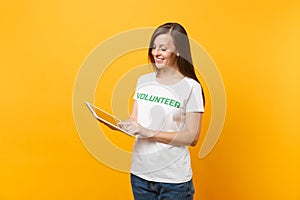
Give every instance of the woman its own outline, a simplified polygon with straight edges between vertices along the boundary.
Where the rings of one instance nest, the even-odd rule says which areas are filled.
[[[134,196],[136,200],[168,199],[172,200],[179,199],[186,200],[193,199],[194,190],[192,180],[192,173],[190,163],[190,157],[188,146],[195,146],[198,140],[201,126],[201,120],[204,109],[204,103],[202,89],[193,67],[188,37],[186,31],[180,24],[174,23],[166,23],[155,30],[150,41],[148,56],[156,72],[144,75],[139,78],[134,96],[134,101],[131,115],[129,120],[120,123],[120,125],[128,131],[137,135],[135,142],[132,159],[131,174],[131,183]]]

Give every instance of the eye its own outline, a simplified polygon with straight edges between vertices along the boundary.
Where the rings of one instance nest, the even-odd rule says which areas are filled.
[[[167,47],[161,47],[161,49],[160,47],[161,51],[166,51],[167,49]]]

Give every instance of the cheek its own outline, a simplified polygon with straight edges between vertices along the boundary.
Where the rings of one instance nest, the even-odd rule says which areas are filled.
[[[173,58],[173,53],[169,52],[164,52],[163,55],[165,58],[169,60]]]
[[[169,62],[174,63],[172,62],[176,62],[176,55],[172,53],[168,53],[168,55],[166,55],[166,57],[168,61]]]

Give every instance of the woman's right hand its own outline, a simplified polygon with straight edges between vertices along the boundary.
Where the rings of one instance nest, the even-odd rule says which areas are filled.
[[[132,134],[141,136],[143,138],[150,138],[154,136],[155,134],[155,132],[143,127],[136,122],[130,119],[122,122],[120,122],[118,124],[119,126],[127,131]]]

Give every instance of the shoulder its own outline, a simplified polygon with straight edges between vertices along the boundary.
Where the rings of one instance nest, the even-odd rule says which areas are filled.
[[[194,88],[198,88],[202,89],[202,88],[199,82],[198,82],[191,78],[187,77],[185,77],[185,80],[188,85],[193,88],[196,87]]]

